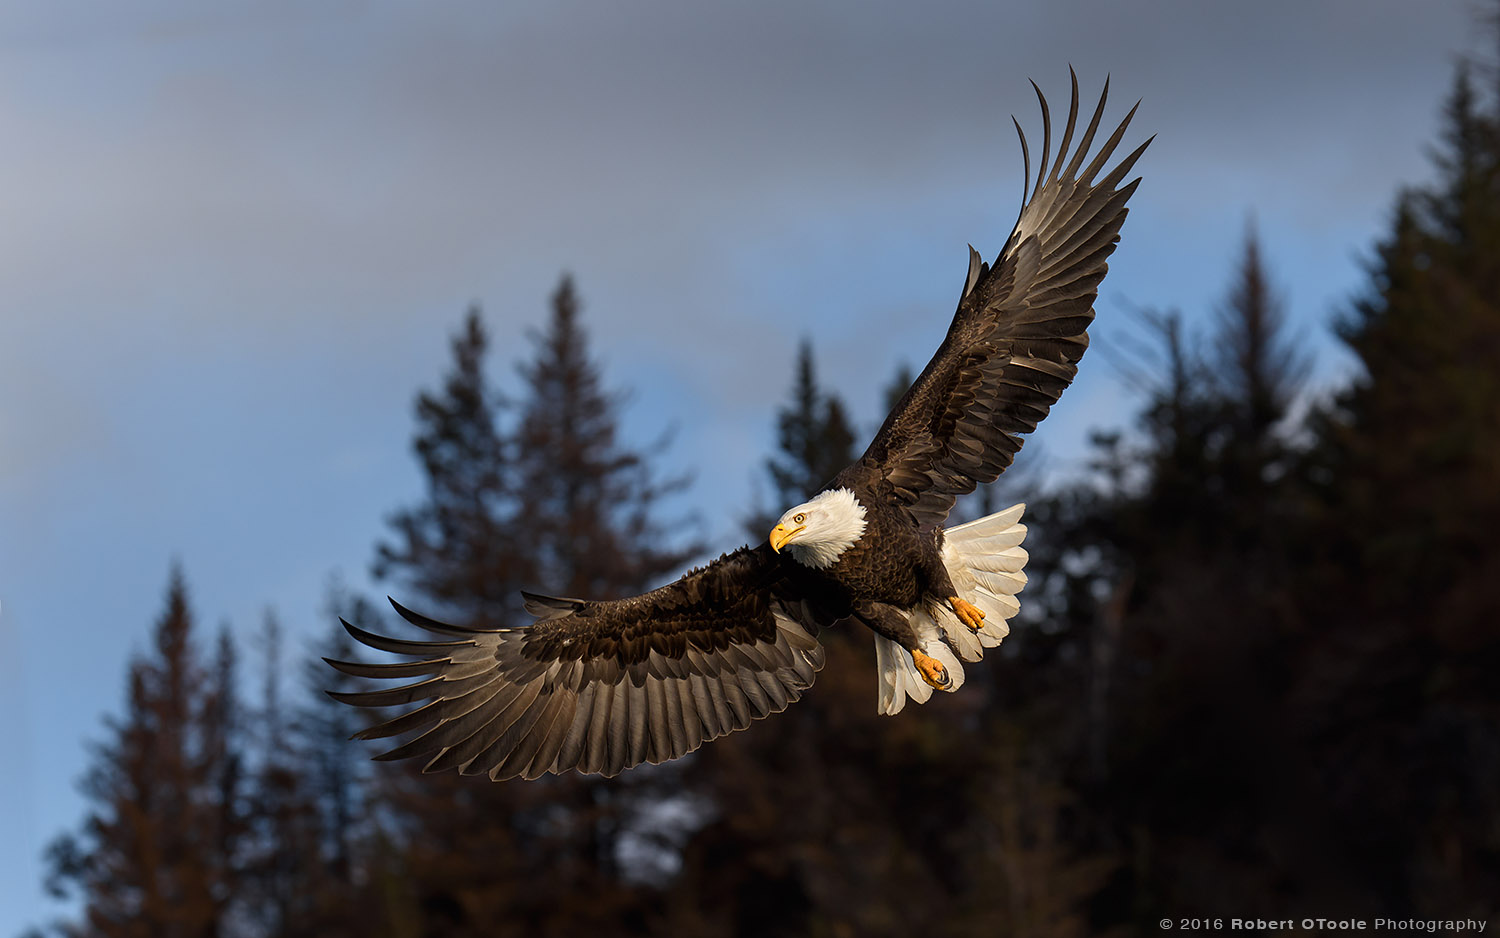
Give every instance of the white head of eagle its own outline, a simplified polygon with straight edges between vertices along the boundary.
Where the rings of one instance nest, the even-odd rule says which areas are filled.
[[[807,502],[787,510],[770,533],[769,541],[772,548],[779,552],[783,546],[789,548],[794,559],[807,566],[822,569],[834,564],[842,553],[859,540],[866,527],[866,510],[849,489],[841,488],[822,492]]]

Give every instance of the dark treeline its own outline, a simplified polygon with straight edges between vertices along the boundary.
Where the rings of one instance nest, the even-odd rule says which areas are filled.
[[[1163,916],[1492,918],[1500,886],[1500,405],[1500,93],[1461,67],[1445,110],[1433,185],[1404,192],[1335,331],[1362,366],[1347,386],[1320,400],[1304,384],[1309,371],[1252,229],[1207,332],[1191,335],[1178,315],[1148,312],[1125,373],[1143,402],[1135,427],[1096,436],[1088,476],[1030,497],[1031,581],[1013,637],[972,674],[963,692],[878,718],[870,640],[855,628],[824,635],[830,661],[803,703],[678,762],[606,780],[575,776],[500,784],[367,761],[371,746],[346,741],[361,717],[319,693],[351,682],[282,643],[280,625],[269,617],[244,667],[231,637],[196,627],[182,574],[172,572],[152,645],[130,664],[124,713],[108,723],[83,784],[90,814],[49,850],[50,888],[78,902],[77,918],[48,928],[64,936],[684,936],[1081,935],[1154,931]],[[601,597],[633,593],[670,577],[704,549],[661,513],[661,498],[683,482],[657,476],[656,445],[636,451],[616,437],[618,399],[605,391],[566,278],[510,397],[488,381],[486,332],[476,311],[463,321],[442,386],[417,398],[414,446],[428,485],[422,499],[390,516],[388,538],[375,546],[374,572],[410,604],[468,623],[523,622],[517,589]],[[759,512],[801,499],[853,456],[857,440],[840,397],[818,384],[811,347],[802,347]],[[381,632],[383,611],[367,599],[336,593],[329,611]],[[341,631],[319,653],[352,657]]]

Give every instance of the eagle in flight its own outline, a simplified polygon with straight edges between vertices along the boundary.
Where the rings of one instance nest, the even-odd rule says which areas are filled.
[[[1091,119],[1071,151],[1080,109],[1076,74],[1069,112],[1055,160],[1049,160],[1052,130],[1047,102],[1033,81],[1044,121],[1041,161],[1033,183],[1026,137],[1018,122],[1025,177],[1020,218],[992,266],[971,248],[961,299],[943,343],[883,424],[866,452],[806,502],[787,509],[761,545],[743,547],[644,595],[604,602],[522,593],[533,623],[522,627],[472,628],[440,623],[392,603],[403,618],[440,639],[420,642],[386,637],[343,623],[360,643],[415,660],[376,664],[328,660],[334,668],[362,678],[418,679],[396,687],[332,695],[352,705],[380,707],[420,704],[356,734],[356,738],[405,738],[378,760],[426,757],[425,771],[452,770],[498,780],[574,770],[610,776],[643,762],[662,763],[787,707],[809,688],[825,660],[818,632],[844,620],[856,620],[873,632],[879,674],[878,709],[886,715],[963,684],[962,661],[976,661],[1005,637],[1025,580],[1022,505],[953,528],[943,527],[956,498],[996,479],[1072,380],[1087,344],[1094,302],[1139,179],[1121,184],[1151,140],[1105,170],[1135,113],[1133,109],[1089,160],[1108,94],[1108,81]]]

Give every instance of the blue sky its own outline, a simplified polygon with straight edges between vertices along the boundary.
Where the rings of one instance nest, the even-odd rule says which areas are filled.
[[[1128,331],[1126,305],[1177,306],[1201,322],[1219,299],[1252,208],[1270,265],[1328,385],[1350,366],[1327,336],[1326,321],[1361,281],[1359,260],[1380,232],[1399,184],[1420,182],[1454,59],[1484,40],[1466,0],[1284,0],[1235,6],[1177,0],[898,4],[480,3],[416,6],[354,0],[109,6],[67,0],[0,7],[0,542],[0,702],[11,727],[0,772],[0,937],[60,913],[40,892],[42,847],[83,813],[74,785],[122,694],[126,659],[145,644],[173,558],[183,562],[200,622],[249,634],[272,607],[297,640],[325,630],[321,605],[331,575],[374,593],[365,571],[386,514],[421,494],[409,447],[412,396],[447,367],[447,340],[469,302],[482,302],[495,342],[495,378],[507,386],[561,271],[574,272],[609,385],[631,390],[625,434],[639,446],[676,427],[659,467],[696,473],[679,509],[695,512],[716,551],[736,545],[800,336],[814,340],[822,375],[870,429],[882,389],[901,360],[919,367],[941,339],[964,275],[967,241],[991,258],[1016,217],[1022,171],[1009,115],[1038,128],[1029,77],[1065,108],[1069,62],[1089,95],[1112,73],[1117,114],[1144,98],[1130,141],[1158,133],[1099,304],[1094,348],[1109,348]],[[1043,478],[1076,470],[1088,428],[1127,422],[1133,402],[1098,351],[1040,432]]]

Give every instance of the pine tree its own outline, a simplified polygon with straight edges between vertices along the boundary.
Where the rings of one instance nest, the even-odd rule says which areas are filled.
[[[398,544],[379,543],[373,571],[378,578],[397,578],[420,597],[443,605],[455,620],[487,624],[518,624],[516,591],[531,584],[537,567],[524,539],[517,539],[516,466],[500,420],[507,407],[485,374],[488,339],[477,308],[471,308],[451,345],[453,362],[440,392],[420,392],[415,411],[419,426],[412,445],[421,463],[427,490],[424,501],[389,518]],[[373,773],[371,799],[396,827],[385,835],[403,841],[380,900],[388,916],[431,934],[473,934],[481,920],[499,921],[519,895],[523,877],[513,818],[521,792],[489,786],[485,780],[420,775],[412,765]]]
[[[768,460],[767,468],[781,500],[791,504],[814,495],[853,460],[853,437],[841,399],[836,395],[822,391],[818,385],[811,341],[804,340],[799,347],[792,401],[778,413],[778,443],[782,456]]]
[[[311,895],[309,871],[298,862],[304,857],[316,862],[316,842],[308,843],[301,777],[290,744],[294,738],[287,721],[282,696],[282,633],[278,618],[267,609],[259,637],[262,648],[264,677],[258,721],[257,760],[253,802],[254,844],[250,866],[256,885],[256,918],[268,934],[287,935],[302,910],[297,907],[298,894]]]
[[[778,453],[766,461],[766,470],[773,489],[773,506],[758,512],[744,523],[752,543],[762,541],[782,511],[813,496],[855,459],[854,439],[843,402],[837,395],[824,391],[818,384],[811,342],[804,339],[798,347],[794,381],[789,400],[777,413]]]
[[[255,715],[253,783],[250,801],[248,845],[242,863],[252,899],[243,919],[254,923],[260,933],[285,938],[355,934],[357,897],[326,844],[333,839],[325,828],[317,800],[318,769],[322,755],[317,750],[327,745],[347,754],[350,748],[346,741],[312,738],[298,725],[284,697],[283,633],[278,618],[268,609],[259,635],[263,680],[260,703]]]
[[[230,922],[244,914],[249,891],[241,863],[248,832],[246,799],[249,785],[245,752],[245,712],[239,695],[237,678],[238,652],[229,624],[224,622],[217,633],[215,652],[202,705],[201,760],[209,785],[209,799],[202,809],[210,823],[213,840],[208,866],[212,876],[210,889],[218,904],[220,921]]]
[[[1235,406],[1233,414],[1236,433],[1259,452],[1278,423],[1286,417],[1311,367],[1310,356],[1296,345],[1289,335],[1285,302],[1273,287],[1263,259],[1260,241],[1253,221],[1247,224],[1242,256],[1225,300],[1217,312],[1217,365],[1228,396]]]
[[[602,598],[636,595],[669,579],[704,548],[694,539],[685,539],[683,523],[665,524],[656,520],[661,498],[686,486],[686,477],[657,481],[645,454],[622,447],[617,439],[619,396],[606,393],[579,320],[580,304],[571,276],[564,276],[551,297],[551,313],[545,329],[532,334],[533,355],[520,369],[524,384],[516,446],[520,485],[527,498],[517,522],[541,557],[540,574],[548,592]],[[613,918],[641,916],[639,887],[649,886],[650,876],[639,876],[621,863],[627,846],[672,839],[662,835],[662,802],[682,803],[676,782],[681,767],[667,766],[611,781],[572,775],[545,782],[550,837],[536,843],[549,866],[569,872],[528,896],[526,917],[565,934],[618,927]],[[569,897],[579,894],[597,896],[589,911],[569,907]],[[663,450],[665,437],[651,444],[651,452]],[[670,841],[653,849],[671,851]]]
[[[1413,549],[1416,544],[1448,539],[1477,559],[1483,556],[1494,505],[1492,480],[1500,459],[1495,443],[1500,382],[1495,365],[1500,356],[1500,159],[1495,115],[1480,112],[1467,67],[1460,67],[1445,113],[1444,148],[1435,154],[1441,181],[1432,189],[1406,192],[1398,202],[1391,235],[1379,245],[1370,269],[1372,286],[1339,325],[1339,333],[1363,365],[1365,375],[1345,394],[1324,433],[1334,465],[1328,470],[1348,477],[1354,488],[1342,497],[1361,518],[1361,531],[1369,538],[1365,561],[1371,568],[1400,563],[1387,574],[1419,576],[1441,595],[1462,571],[1449,566],[1446,553]],[[1404,483],[1415,477],[1427,482],[1420,490]]]
[[[329,583],[323,619],[331,624],[327,636],[318,644],[317,653],[304,661],[300,681],[309,701],[295,711],[296,734],[305,755],[303,770],[316,808],[321,836],[316,855],[330,876],[330,892],[336,894],[351,888],[362,873],[360,852],[370,834],[362,822],[369,813],[366,806],[371,762],[348,740],[369,721],[366,713],[333,700],[325,691],[352,691],[368,689],[359,679],[329,669],[322,659],[359,660],[361,648],[338,622],[344,620],[374,631],[383,630],[376,608],[363,597],[348,593],[336,579]]]
[[[83,902],[83,921],[60,929],[69,935],[187,938],[214,938],[227,932],[229,911],[241,886],[232,867],[242,836],[235,818],[239,782],[232,675],[233,647],[224,633],[216,668],[207,670],[194,640],[193,622],[181,569],[174,567],[168,582],[165,608],[155,627],[152,653],[131,661],[125,718],[108,721],[111,739],[97,748],[81,788],[92,806],[80,834],[60,837],[49,849],[49,887],[61,896],[76,890]]]
[[[1303,631],[1305,619],[1297,614],[1290,544],[1302,497],[1288,470],[1295,456],[1280,432],[1305,367],[1288,335],[1284,307],[1271,286],[1256,237],[1249,234],[1205,351],[1177,314],[1143,313],[1147,339],[1125,375],[1145,397],[1136,435],[1097,434],[1096,478],[1034,505],[1031,580],[1022,601],[1042,612],[1047,628],[1024,643],[1026,698],[1017,701],[1020,720],[1037,725],[1063,760],[1062,798],[1088,806],[1076,844],[1086,847],[1087,864],[1115,867],[1117,887],[1143,899],[1146,908],[1184,908],[1256,894],[1256,879],[1277,862],[1240,843],[1239,825],[1251,824],[1271,839],[1306,840],[1317,827],[1304,821],[1289,830],[1277,816],[1279,801],[1302,786],[1284,767],[1296,764],[1287,713],[1264,695],[1287,682],[1286,644]],[[1183,890],[1197,870],[1211,870],[1216,885]],[[1046,712],[1066,699],[1068,683],[1081,690],[1074,706]],[[1154,858],[1147,866],[1121,844],[1133,841]],[[1106,913],[1127,921],[1139,913],[1139,905]]]
[[[461,332],[452,338],[453,369],[446,378],[441,393],[422,392],[414,408],[421,429],[412,442],[427,483],[426,499],[421,505],[396,512],[389,520],[398,541],[378,544],[372,573],[382,579],[398,573],[410,588],[436,601],[499,616],[513,614],[517,587],[535,582],[537,569],[530,553],[517,549],[510,536],[518,508],[510,447],[499,426],[506,404],[491,386],[483,368],[489,342],[477,306],[468,310]]]
[[[263,920],[285,923],[278,929],[265,929],[281,938],[402,935],[408,895],[400,883],[405,869],[385,827],[392,819],[383,815],[371,781],[372,763],[350,737],[370,722],[366,713],[333,700],[324,691],[368,690],[368,682],[329,669],[322,659],[358,660],[360,647],[338,623],[342,619],[377,632],[389,632],[372,603],[347,591],[335,578],[329,585],[322,619],[331,627],[313,655],[304,658],[298,673],[305,697],[298,707],[283,706],[280,685],[280,630],[267,627],[264,639],[267,673],[262,700],[264,758],[259,795],[260,871],[266,878],[259,907]]]
[[[644,455],[621,447],[616,439],[618,399],[602,391],[599,367],[590,357],[587,340],[578,321],[579,302],[571,277],[564,276],[551,299],[552,312],[545,331],[533,334],[534,357],[520,369],[527,388],[515,442],[519,489],[524,495],[516,521],[538,559],[536,583],[561,595],[610,598],[642,591],[679,568],[703,547],[672,536],[654,517],[661,498],[685,486],[685,477],[659,482],[652,478]],[[660,449],[666,441],[658,441],[651,449]]]
[[[1436,184],[1401,194],[1389,232],[1369,266],[1370,284],[1338,327],[1364,372],[1316,427],[1319,445],[1311,470],[1318,550],[1307,559],[1307,600],[1321,624],[1312,653],[1326,666],[1303,677],[1308,723],[1328,757],[1319,761],[1338,797],[1337,819],[1355,849],[1354,864],[1396,911],[1437,913],[1438,909],[1478,909],[1500,889],[1500,838],[1495,834],[1500,808],[1488,766],[1500,763],[1493,670],[1499,665],[1500,559],[1492,545],[1500,520],[1500,339],[1500,110],[1477,95],[1467,65],[1460,65],[1445,109]]]
[[[603,598],[640,591],[675,572],[699,548],[684,537],[669,538],[657,517],[660,499],[680,483],[654,480],[646,456],[623,447],[616,438],[618,400],[602,390],[599,367],[589,355],[572,280],[565,277],[554,294],[547,328],[534,336],[535,356],[520,369],[526,389],[514,408],[503,407],[484,377],[485,342],[477,314],[472,313],[454,346],[455,365],[442,394],[419,398],[417,449],[428,477],[428,501],[393,518],[403,548],[381,547],[377,573],[400,577],[429,598],[442,601],[456,620],[490,626],[527,623],[516,595],[521,588]],[[549,777],[522,785],[492,783],[483,778],[381,772],[381,797],[404,839],[400,866],[387,899],[392,914],[428,934],[491,935],[498,923],[530,934],[625,933],[645,927],[642,895],[617,864],[631,809],[654,797],[645,772],[608,785],[575,776]]]
[[[924,706],[911,705],[895,720],[877,714],[874,658],[867,629],[851,626],[828,629],[819,636],[827,652],[827,664],[804,699],[781,715],[708,745],[686,768],[686,783],[704,799],[706,820],[687,843],[683,869],[667,898],[667,931],[700,935],[906,934],[933,929],[930,910],[943,908],[945,925],[956,933],[997,929],[984,913],[993,908],[997,885],[976,879],[977,857],[992,856],[1002,836],[988,823],[975,822],[996,793],[991,732],[1001,731],[979,719],[990,683],[983,673],[995,660],[965,666],[972,684],[955,696],[940,695]],[[810,345],[800,347],[791,399],[778,416],[780,450],[767,464],[771,480],[786,507],[807,497],[854,458],[851,435],[837,397],[817,384]],[[752,537],[763,538],[775,516],[751,528]]]

